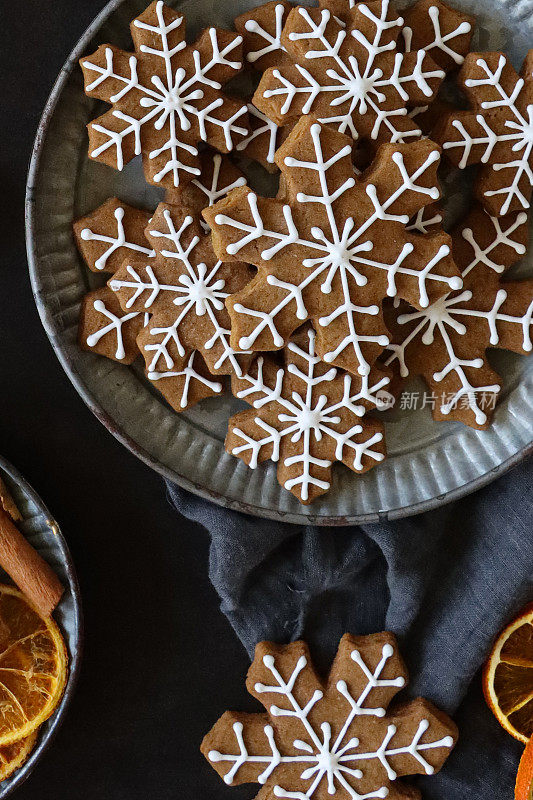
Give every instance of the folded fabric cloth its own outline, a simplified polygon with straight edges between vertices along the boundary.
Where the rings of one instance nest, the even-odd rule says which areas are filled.
[[[427,513],[402,520],[347,528],[323,528],[296,526],[251,517],[210,504],[169,483],[168,497],[180,514],[205,526],[211,537],[209,575],[221,599],[221,608],[252,658],[255,643],[262,640],[285,642],[301,638],[308,642],[317,666],[327,670],[342,633],[364,634],[385,629],[396,633],[412,677],[407,692],[412,696],[423,695],[454,716],[460,728],[460,742],[440,775],[418,779],[425,800],[484,800],[511,798],[521,746],[500,728],[483,701],[479,671],[499,630],[533,597],[532,461],[525,463],[474,495]]]

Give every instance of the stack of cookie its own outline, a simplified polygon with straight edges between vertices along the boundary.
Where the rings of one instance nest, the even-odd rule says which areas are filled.
[[[237,33],[210,28],[192,45],[186,44],[183,16],[158,0],[131,24],[134,55],[105,44],[81,61],[87,93],[113,106],[89,126],[89,155],[118,169],[141,153],[147,181],[166,190],[166,200],[151,215],[112,199],[73,226],[81,254],[91,270],[109,273],[107,285],[85,296],[80,319],[80,346],[128,364],[142,353],[148,377],[177,412],[223,391],[223,376],[229,376],[233,393],[252,407],[230,418],[226,448],[253,468],[266,459],[277,461],[279,482],[305,504],[330,489],[332,464],[338,460],[360,474],[385,458],[384,428],[367,410],[387,406],[407,375],[422,374],[436,398],[434,416],[482,428],[489,424],[488,407],[502,384],[485,357],[488,346],[530,352],[533,308],[533,281],[503,282],[501,274],[525,253],[528,212],[533,180],[533,51],[519,78],[502,53],[468,53],[475,20],[437,0],[418,0],[401,18],[389,0],[353,4],[347,0],[322,0],[318,9],[274,1],[236,18]],[[443,232],[437,171],[443,150],[450,170],[481,162],[472,211],[450,234]],[[259,82],[252,98],[235,99],[221,88],[246,65],[258,72]],[[253,161],[280,175],[277,197],[266,197],[237,166],[246,172]],[[462,87],[470,108],[458,111],[450,102],[456,86]]]

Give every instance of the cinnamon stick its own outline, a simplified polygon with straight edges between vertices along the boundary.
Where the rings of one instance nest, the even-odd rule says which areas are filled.
[[[0,480],[0,504],[14,522],[21,520],[22,516],[11,494],[1,477]]]
[[[63,593],[64,589],[60,581],[46,561],[35,551],[17,528],[7,512],[0,505],[0,565],[10,576],[19,588],[34,604],[44,616],[49,616],[57,605]]]

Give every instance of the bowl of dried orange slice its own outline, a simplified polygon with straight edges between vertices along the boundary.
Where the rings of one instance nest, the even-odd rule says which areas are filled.
[[[18,472],[7,462],[0,457],[0,795],[0,800],[6,797],[26,779],[51,741],[63,717],[74,690],[81,658],[82,616],[78,582],[70,553],[58,526],[37,494]]]

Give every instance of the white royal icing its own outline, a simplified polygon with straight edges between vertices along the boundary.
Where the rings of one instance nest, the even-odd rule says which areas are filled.
[[[117,223],[117,229],[114,236],[108,236],[88,228],[83,228],[80,234],[82,240],[100,242],[109,245],[108,249],[94,261],[94,268],[98,270],[104,270],[110,256],[118,249],[122,247],[129,250],[142,253],[150,257],[154,256],[155,252],[149,248],[127,241],[126,239],[123,222],[125,211],[124,207],[118,206],[114,212],[114,216]]]
[[[475,386],[468,378],[465,368],[478,369],[484,366],[484,359],[480,357],[469,359],[460,358],[456,353],[450,331],[462,336],[468,331],[468,318],[485,320],[490,333],[490,345],[496,347],[499,343],[498,322],[506,322],[520,326],[523,335],[522,348],[528,352],[532,350],[531,329],[533,310],[533,300],[523,316],[504,315],[500,310],[508,295],[504,289],[499,289],[495,294],[492,307],[489,311],[475,308],[475,297],[473,307],[465,308],[457,306],[473,300],[472,291],[468,290],[457,296],[447,295],[432,303],[427,309],[399,315],[397,322],[402,325],[417,321],[413,329],[400,343],[387,345],[392,354],[386,361],[387,366],[398,360],[401,377],[410,375],[405,353],[408,345],[419,337],[424,345],[431,345],[437,335],[441,337],[446,349],[448,360],[443,369],[433,373],[433,379],[439,383],[451,372],[455,373],[460,385],[457,391],[448,401],[441,404],[440,409],[446,416],[463,401],[473,413],[477,424],[484,424],[488,418],[481,406],[482,395],[497,393],[502,389],[499,384]],[[504,271],[504,266],[494,261],[490,254],[502,243],[514,250],[518,256],[525,254],[526,247],[511,238],[513,233],[527,222],[527,215],[520,212],[506,230],[502,229],[500,220],[487,214],[487,220],[492,223],[493,236],[489,244],[484,249],[476,242],[473,230],[466,226],[462,232],[463,238],[471,244],[475,255],[462,271],[463,278],[481,264],[499,274]]]
[[[361,343],[370,341],[385,346],[389,339],[382,335],[359,336],[354,326],[358,314],[378,315],[378,305],[355,306],[350,296],[350,284],[365,285],[368,279],[358,270],[357,265],[386,272],[388,279],[387,295],[396,296],[396,275],[407,275],[417,279],[421,306],[428,306],[427,282],[445,283],[451,290],[461,288],[461,279],[438,274],[435,268],[450,253],[447,245],[442,245],[420,271],[410,266],[408,257],[415,247],[409,242],[405,243],[393,263],[385,263],[371,258],[373,243],[364,237],[369,228],[379,220],[407,223],[408,217],[386,213],[388,209],[407,191],[415,191],[434,200],[440,194],[436,186],[426,187],[416,182],[439,157],[438,150],[432,151],[421,165],[409,176],[401,153],[395,152],[391,159],[401,178],[401,185],[381,202],[372,183],[365,188],[374,206],[374,211],[357,230],[352,217],[338,221],[339,210],[333,212],[333,203],[356,185],[355,178],[350,177],[341,185],[329,189],[328,172],[339,160],[350,154],[351,146],[344,146],[328,160],[324,159],[321,141],[321,125],[312,124],[311,134],[316,160],[307,162],[286,158],[286,167],[296,167],[318,173],[321,188],[319,195],[313,196],[300,192],[297,198],[299,204],[315,203],[324,206],[330,230],[324,231],[317,226],[311,229],[312,240],[301,236],[290,205],[283,205],[285,229],[272,230],[265,227],[257,203],[257,195],[249,192],[247,199],[253,222],[251,226],[225,214],[216,214],[215,225],[231,227],[243,233],[242,237],[226,247],[228,255],[235,256],[245,246],[262,237],[273,240],[272,246],[263,250],[261,256],[265,262],[284,249],[289,258],[293,245],[316,252],[316,258],[305,258],[302,263],[310,272],[299,285],[282,281],[273,276],[268,277],[269,284],[285,289],[287,293],[271,311],[255,310],[238,303],[233,306],[236,313],[257,318],[257,323],[251,332],[238,343],[241,348],[250,348],[264,329],[269,329],[276,347],[283,346],[283,339],[276,326],[276,317],[289,303],[294,302],[298,319],[305,320],[309,316],[303,300],[303,291],[316,282],[323,293],[329,294],[334,276],[340,276],[344,296],[343,301],[331,315],[319,318],[318,325],[327,327],[342,315],[348,333],[333,350],[324,355],[325,362],[331,362],[349,347],[353,349],[359,365],[358,370],[361,375],[368,374],[370,367],[361,353]]]
[[[278,4],[273,8],[274,35],[271,34],[260,25],[257,21],[250,19],[245,24],[245,29],[249,32],[256,34],[262,38],[266,43],[264,47],[258,50],[248,52],[246,56],[247,60],[253,64],[262,57],[272,52],[278,51],[287,52],[281,43],[281,35],[283,28],[283,18],[285,10],[283,4]]]
[[[413,217],[405,229],[410,232],[415,232],[425,234],[432,228],[435,227],[439,229],[443,219],[442,215],[438,212],[432,213],[425,207],[418,211],[414,218]]]
[[[194,367],[194,362],[196,355],[196,351],[193,351],[190,355],[186,365],[180,370],[175,370],[169,369],[162,372],[152,371],[148,371],[147,376],[153,382],[166,378],[184,378],[180,401],[180,407],[185,409],[189,402],[189,391],[194,381],[197,381],[206,386],[215,393],[220,393],[223,387],[221,383],[207,378],[196,371]],[[145,349],[149,350],[151,346],[146,346]]]
[[[509,185],[483,192],[486,197],[501,195],[503,200],[500,212],[504,216],[508,211],[512,202],[516,197],[523,209],[529,208],[530,202],[518,185],[524,179],[533,187],[533,172],[531,163],[533,148],[533,104],[527,105],[525,111],[521,111],[520,97],[525,83],[518,75],[510,95],[501,84],[501,74],[507,62],[505,55],[500,55],[497,68],[494,72],[483,58],[478,58],[476,63],[485,73],[485,77],[478,79],[467,79],[464,84],[471,89],[487,87],[492,87],[500,97],[494,101],[481,101],[481,113],[475,114],[475,119],[484,131],[484,136],[471,136],[460,119],[455,119],[451,122],[463,138],[458,141],[450,141],[443,144],[443,150],[462,148],[463,152],[459,165],[461,169],[466,167],[474,146],[484,148],[480,160],[483,165],[488,163],[495,147],[506,143],[509,160],[489,164],[495,172],[503,171],[511,181]],[[500,133],[493,129],[490,111],[499,109],[497,121],[500,127],[502,113],[506,115],[505,126],[509,133]]]
[[[114,314],[105,304],[101,299],[97,299],[93,303],[94,310],[103,316],[108,322],[104,322],[102,327],[88,335],[86,339],[87,346],[91,348],[95,347],[102,338],[113,332],[116,338],[115,358],[121,360],[125,358],[125,350],[123,338],[123,325],[130,320],[138,316],[140,312],[132,312],[119,315]]]
[[[375,24],[376,32],[371,42],[359,30],[338,30],[333,44],[326,37],[326,30],[332,14],[326,9],[321,10],[320,23],[315,23],[306,8],[300,6],[297,10],[310,29],[304,33],[292,32],[288,36],[293,41],[304,41],[310,45],[305,55],[306,61],[310,62],[309,69],[296,62],[295,66],[302,78],[302,85],[296,85],[278,69],[273,70],[273,76],[281,86],[263,91],[264,98],[281,97],[285,99],[280,111],[281,115],[288,115],[296,95],[305,97],[302,114],[311,114],[316,98],[326,93],[332,108],[349,102],[349,109],[337,116],[333,115],[322,121],[336,125],[341,132],[349,132],[355,140],[358,136],[352,116],[357,111],[361,114],[371,113],[375,120],[370,136],[376,140],[382,127],[386,129],[388,141],[399,142],[422,135],[420,129],[401,130],[394,125],[394,117],[406,117],[407,111],[406,107],[390,110],[383,106],[392,91],[405,102],[409,100],[409,93],[405,85],[413,81],[426,97],[431,97],[432,91],[427,79],[444,77],[443,70],[425,70],[422,66],[425,55],[425,50],[418,51],[417,59],[411,73],[400,75],[405,55],[396,51],[393,63],[388,73],[384,73],[382,68],[375,66],[376,58],[383,53],[395,49],[396,41],[389,41],[382,45],[383,34],[391,28],[400,27],[403,23],[402,18],[386,21],[390,0],[383,0],[379,18],[362,2],[357,8]],[[354,55],[346,57],[341,53],[341,46],[349,34],[367,51],[366,63],[362,66]],[[326,71],[331,83],[324,85],[320,84],[313,74],[314,61],[320,66],[320,60],[326,57],[336,64]],[[313,41],[319,49],[311,49]]]
[[[111,148],[115,147],[117,168],[122,171],[124,164],[123,141],[133,134],[135,155],[142,152],[142,130],[149,124],[158,131],[168,122],[168,138],[160,147],[149,152],[147,157],[152,159],[165,152],[166,164],[152,179],[157,183],[170,173],[176,188],[180,182],[180,170],[198,176],[199,169],[181,161],[180,150],[196,156],[199,150],[193,145],[180,139],[180,131],[189,131],[193,120],[198,124],[200,141],[208,141],[207,124],[215,126],[223,131],[227,150],[233,149],[233,135],[246,135],[247,129],[237,124],[238,119],[246,113],[245,105],[226,120],[215,113],[225,102],[221,95],[203,108],[200,102],[204,95],[202,85],[221,90],[221,84],[210,77],[210,73],[220,65],[228,66],[238,72],[242,65],[240,61],[231,59],[231,53],[242,43],[242,37],[236,37],[220,50],[216,28],[209,28],[211,54],[202,65],[199,50],[193,50],[194,71],[189,75],[182,66],[173,71],[172,58],[187,46],[184,40],[171,49],[167,35],[183,24],[183,17],[179,17],[166,24],[163,15],[164,3],[160,0],[156,4],[157,25],[150,25],[136,18],[133,23],[135,27],[151,32],[153,40],[159,39],[160,47],[141,46],[141,53],[161,59],[165,76],[163,80],[158,74],[151,75],[151,86],[141,85],[138,75],[138,58],[131,54],[129,61],[129,78],[115,72],[113,50],[108,46],[105,51],[106,64],[105,68],[86,59],[82,64],[85,68],[96,73],[94,81],[85,87],[90,92],[109,79],[124,85],[109,101],[114,104],[133,91],[139,107],[140,117],[133,117],[118,109],[113,109],[112,114],[126,124],[121,131],[114,131],[96,123],[91,123],[92,128],[106,137],[105,141],[90,153],[95,158]]]
[[[253,402],[254,408],[259,409],[268,404],[277,412],[278,422],[275,428],[259,417],[254,418],[257,426],[264,431],[264,436],[257,439],[230,422],[230,429],[243,443],[233,447],[232,454],[239,456],[248,455],[250,468],[256,469],[263,448],[272,447],[271,461],[279,461],[281,444],[285,437],[293,443],[302,442],[302,453],[288,456],[283,460],[286,466],[299,465],[300,474],[284,483],[286,489],[299,488],[302,500],[307,501],[309,496],[309,487],[314,485],[326,491],[331,484],[312,475],[313,466],[329,467],[333,463],[326,459],[319,459],[311,454],[312,445],[325,437],[335,441],[335,459],[341,461],[346,450],[351,452],[354,470],[363,470],[362,459],[367,456],[378,462],[384,459],[383,454],[371,448],[383,439],[382,433],[376,433],[364,441],[358,442],[352,437],[364,431],[363,425],[353,424],[347,432],[337,427],[341,421],[338,412],[342,408],[352,417],[364,416],[365,408],[361,401],[366,400],[378,406],[383,400],[383,395],[389,395],[382,389],[390,382],[386,376],[370,387],[367,375],[362,379],[361,388],[355,392],[352,386],[353,379],[349,374],[344,375],[343,396],[340,402],[328,404],[327,395],[319,394],[321,385],[327,385],[339,375],[337,368],[332,368],[323,375],[316,375],[315,370],[322,360],[315,354],[315,334],[312,329],[308,331],[309,345],[306,351],[291,341],[288,346],[289,351],[302,358],[307,364],[307,371],[303,372],[293,363],[278,370],[274,387],[269,386],[264,382],[263,357],[257,359],[257,377],[248,373],[241,376],[242,387],[237,393],[237,398],[245,400],[253,394],[260,394]],[[303,383],[304,389],[300,391],[293,389],[290,400],[282,395],[283,383],[289,375],[298,377]]]
[[[313,797],[319,787],[333,796],[338,791],[354,800],[364,800],[368,798],[385,798],[390,794],[387,785],[379,786],[380,778],[378,771],[375,788],[360,795],[351,783],[365,777],[365,762],[379,761],[390,781],[396,780],[397,775],[389,760],[395,756],[409,756],[413,759],[412,772],[419,772],[420,765],[428,776],[435,771],[423,755],[432,749],[453,747],[453,737],[446,736],[438,740],[431,739],[430,722],[426,719],[420,720],[416,731],[408,743],[395,748],[393,739],[398,732],[405,741],[399,718],[396,725],[376,722],[385,714],[384,708],[366,708],[364,704],[375,688],[388,687],[402,688],[406,682],[402,676],[390,679],[380,678],[394,651],[391,645],[385,644],[382,649],[382,656],[374,671],[370,671],[358,650],[351,651],[351,659],[361,670],[367,682],[358,697],[354,697],[343,679],[335,684],[339,697],[335,699],[336,709],[345,708],[345,721],[338,735],[334,736],[332,723],[324,720],[319,727],[308,719],[312,710],[315,720],[325,695],[318,688],[303,706],[293,691],[300,675],[308,664],[305,655],[299,658],[289,679],[285,681],[276,666],[276,658],[270,654],[263,657],[263,664],[272,675],[273,685],[255,684],[256,693],[278,694],[286,700],[284,709],[274,704],[268,709],[272,717],[288,717],[301,727],[304,738],[293,740],[293,755],[283,755],[278,746],[273,725],[266,724],[263,729],[271,754],[259,755],[249,752],[244,740],[244,724],[239,721],[232,725],[239,752],[230,755],[212,749],[207,756],[214,763],[226,762],[232,766],[223,779],[228,784],[232,784],[240,769],[247,764],[258,764],[265,767],[257,779],[260,784],[265,784],[280,765],[290,764],[301,768],[300,781],[309,782],[305,792],[293,791],[276,783],[272,791],[276,797],[303,800]],[[376,719],[375,730],[382,737],[380,746],[376,750],[362,751],[358,736],[347,736],[358,728],[353,724],[358,716],[372,716]],[[420,742],[425,733],[426,742]]]
[[[430,6],[428,12],[433,28],[434,39],[422,48],[430,54],[433,49],[438,49],[448,56],[458,65],[462,64],[464,60],[464,56],[459,53],[450,46],[450,42],[458,37],[471,32],[471,25],[468,21],[463,21],[454,29],[446,34],[442,33],[440,21],[440,9],[436,6]],[[402,31],[406,52],[410,52],[413,35],[413,31],[409,26],[405,25]]]
[[[250,103],[248,106],[248,112],[250,116],[259,120],[261,124],[251,131],[249,135],[237,143],[236,148],[237,151],[244,151],[250,143],[258,137],[264,135],[268,137],[268,141],[266,151],[266,159],[268,163],[273,164],[274,160],[275,152],[277,148],[277,140],[279,127],[264,114]]]
[[[206,195],[207,203],[209,207],[228,194],[232,189],[240,187],[246,184],[246,180],[243,175],[231,183],[222,185],[220,175],[223,159],[220,154],[216,153],[212,155],[213,169],[211,180],[209,184],[201,177],[193,179],[191,183],[199,189]]]
[[[223,158],[220,154],[214,153],[212,156],[213,169],[211,178],[209,182],[201,175],[190,182],[199,189],[206,197],[206,205],[203,207],[209,207],[227,195],[232,189],[241,187],[246,184],[246,179],[243,175],[231,183],[222,185],[220,176]],[[202,218],[199,223],[204,231],[210,231],[209,226]]]
[[[145,346],[147,352],[153,352],[153,357],[148,366],[148,373],[157,373],[161,377],[173,370],[174,364],[169,348],[174,344],[181,358],[186,354],[186,349],[180,338],[180,327],[189,314],[208,318],[207,338],[201,345],[208,351],[219,342],[223,351],[215,364],[215,369],[220,369],[225,365],[240,376],[241,371],[236,352],[229,346],[229,329],[220,324],[217,313],[223,309],[228,293],[225,289],[225,282],[218,274],[223,262],[218,261],[210,269],[202,262],[195,264],[194,253],[201,241],[199,236],[193,236],[188,245],[184,244],[184,239],[193,222],[193,216],[186,215],[177,230],[169,210],[165,208],[163,215],[167,230],[150,230],[151,237],[166,239],[172,249],[163,249],[159,252],[163,258],[178,262],[185,270],[174,284],[163,284],[157,278],[150,264],[145,266],[145,274],[139,274],[131,265],[127,267],[128,279],[114,278],[108,284],[113,291],[127,290],[131,293],[126,303],[127,308],[142,300],[144,310],[149,310],[161,293],[168,293],[177,307],[176,318],[168,327],[150,327],[150,333],[154,336],[160,336],[161,340]],[[158,367],[160,360],[165,364],[165,371]]]

